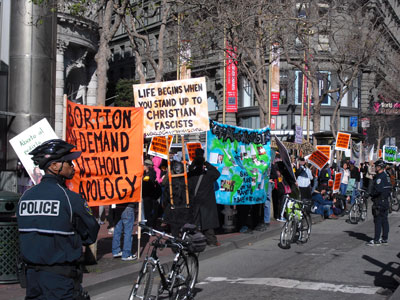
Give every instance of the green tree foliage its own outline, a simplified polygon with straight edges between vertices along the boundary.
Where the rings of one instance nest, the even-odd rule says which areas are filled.
[[[133,84],[137,84],[138,82],[133,80],[127,79],[121,79],[117,82],[116,87],[116,99],[114,105],[118,107],[129,107],[134,106],[133,93]]]

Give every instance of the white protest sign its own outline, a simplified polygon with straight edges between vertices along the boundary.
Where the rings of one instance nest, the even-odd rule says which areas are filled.
[[[9,140],[10,143],[27,172],[34,183],[37,184],[41,177],[39,173],[43,174],[34,164],[31,157],[28,153],[41,144],[46,141],[52,139],[56,139],[58,138],[56,134],[51,126],[45,118],[30,127],[19,134],[13,138]]]
[[[205,77],[197,78],[173,81],[161,82],[145,84],[133,85],[133,90],[135,107],[144,107],[144,133],[145,137],[173,135],[180,135],[208,131],[209,129],[209,122],[207,98],[207,90]]]

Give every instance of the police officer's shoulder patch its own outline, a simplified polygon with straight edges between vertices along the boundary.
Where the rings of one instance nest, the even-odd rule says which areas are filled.
[[[377,184],[380,184],[381,183],[381,179],[379,179],[381,178],[377,179]]]
[[[89,214],[93,216],[93,213],[87,202],[88,201],[84,201],[84,206],[86,210]]]

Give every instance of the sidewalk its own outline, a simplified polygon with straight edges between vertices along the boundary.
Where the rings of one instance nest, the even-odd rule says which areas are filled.
[[[84,274],[83,285],[85,289],[92,295],[99,294],[108,290],[113,286],[117,286],[121,281],[134,282],[142,264],[143,257],[145,257],[149,248],[148,239],[147,235],[143,236],[141,243],[142,248],[139,260],[127,262],[112,257],[111,250],[112,235],[109,235],[107,230],[106,225],[102,225],[99,233],[97,255],[97,264],[93,265],[87,266],[88,273]],[[206,259],[253,243],[266,238],[279,234],[283,223],[272,221],[268,229],[262,232],[258,231],[254,231],[251,233],[239,233],[217,234],[218,240],[222,245],[218,247],[207,247],[205,251],[199,256],[200,260]],[[20,288],[19,284],[0,285],[0,299],[15,300],[20,300],[24,299],[25,289]],[[164,249],[158,253],[163,264],[172,261],[173,256],[170,249]],[[324,220],[321,216],[312,214],[313,225]],[[391,296],[390,300],[399,299],[400,288]],[[133,244],[133,252],[137,252],[137,244]],[[348,216],[346,216],[339,219],[344,219]],[[134,242],[138,240],[134,237]]]

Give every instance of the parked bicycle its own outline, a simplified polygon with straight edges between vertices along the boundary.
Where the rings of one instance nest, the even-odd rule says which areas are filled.
[[[400,181],[396,179],[396,183],[391,192],[389,200],[390,200],[390,206],[389,210],[390,212],[394,211],[396,212],[400,210]]]
[[[365,221],[367,217],[368,201],[369,195],[367,191],[363,189],[357,189],[356,198],[355,196],[355,201],[351,207],[351,208],[349,212],[349,222],[352,224],[356,224],[360,221]]]
[[[284,209],[286,217],[286,221],[282,228],[280,236],[280,242],[279,246],[284,249],[289,249],[292,243],[305,243],[310,239],[312,223],[310,214],[308,213],[307,206],[310,206],[311,203],[294,199],[289,197],[286,194],[284,201]]]
[[[163,299],[172,299],[176,300],[185,299],[193,299],[194,293],[194,289],[198,275],[198,258],[195,253],[204,251],[206,244],[205,236],[195,230],[197,230],[196,225],[186,224],[182,229],[182,238],[177,238],[149,227],[141,223],[138,225],[146,231],[145,233],[156,237],[151,243],[151,254],[146,256],[135,284],[130,293],[129,300],[140,299],[144,300]],[[159,249],[165,248],[170,248],[176,253],[170,271],[166,270],[169,266],[161,264],[157,253]],[[157,272],[159,281],[158,287],[155,287],[154,280]]]

